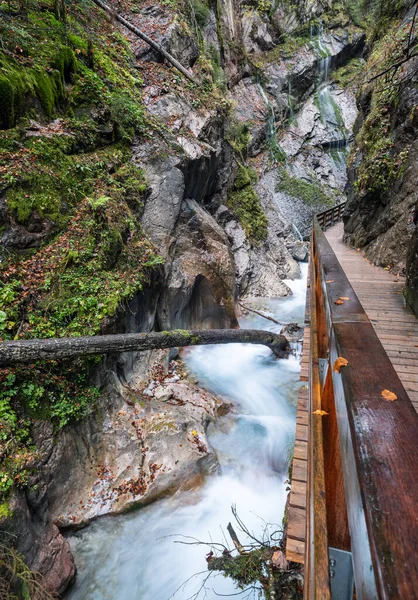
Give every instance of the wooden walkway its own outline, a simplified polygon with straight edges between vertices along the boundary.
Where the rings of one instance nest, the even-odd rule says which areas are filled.
[[[292,466],[291,489],[288,507],[288,523],[286,549],[286,558],[290,561],[303,564],[305,555],[306,523],[307,479],[307,451],[308,429],[308,412],[307,408],[308,400],[309,365],[310,347],[310,309],[309,286],[307,290],[305,317],[305,325],[300,380],[306,384],[299,389],[296,423],[295,445]]]
[[[343,223],[338,223],[326,231],[325,235],[340,263],[374,328],[379,339],[383,346],[415,408],[418,413],[418,320],[405,306],[402,290],[405,282],[404,278],[400,276],[395,276],[381,267],[377,267],[368,262],[363,253],[348,247],[343,241]]]
[[[364,254],[349,247],[343,241],[343,223],[338,223],[329,229],[325,234],[342,267],[361,303],[417,412],[418,412],[418,320],[405,306],[402,291],[405,281],[403,277],[394,275],[382,268],[374,266],[365,258]],[[309,288],[308,286],[301,372],[300,380],[307,383],[300,390],[298,400],[296,434],[294,456],[292,464],[292,484],[288,507],[288,522],[286,556],[288,560],[304,564],[306,530],[307,463],[308,417],[307,409],[309,376],[310,344]]]

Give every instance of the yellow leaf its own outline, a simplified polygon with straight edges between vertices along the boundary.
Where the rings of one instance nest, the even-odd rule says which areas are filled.
[[[397,395],[392,392],[386,389],[384,389],[381,393],[382,397],[386,400],[389,401],[393,401],[397,400]]]
[[[341,367],[344,367],[348,365],[348,360],[342,357],[338,357],[335,362],[333,367],[333,371],[339,373]]]
[[[198,435],[196,430],[192,430],[192,432],[191,432],[193,436],[197,436]]]
[[[322,410],[319,410],[319,409],[312,412],[314,413],[312,414],[322,416],[330,414]]]

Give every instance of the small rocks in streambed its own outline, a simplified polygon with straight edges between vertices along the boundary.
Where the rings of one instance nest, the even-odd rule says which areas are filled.
[[[289,342],[298,342],[302,340],[304,332],[304,328],[295,323],[289,323],[283,327],[280,333],[287,338]]]
[[[297,242],[290,248],[289,249],[293,258],[297,261],[300,262],[307,262],[309,257],[309,249],[308,244],[300,241],[298,242]]]

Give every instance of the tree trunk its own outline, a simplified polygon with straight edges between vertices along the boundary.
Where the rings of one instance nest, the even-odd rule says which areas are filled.
[[[191,73],[178,61],[171,55],[159,44],[150,38],[144,33],[133,25],[123,17],[114,11],[106,4],[101,0],[92,0],[95,4],[107,12],[119,22],[136,35],[155,50],[161,54],[179,71],[194,84],[198,85],[198,82],[193,77]]]
[[[104,354],[116,352],[137,351],[187,346],[232,343],[240,343],[259,344],[267,346],[279,357],[286,356],[289,347],[287,339],[283,336],[262,330],[230,329],[218,330],[178,330],[158,332],[66,338],[38,339],[0,342],[0,367],[29,363],[39,360],[49,360],[66,359],[84,355]]]

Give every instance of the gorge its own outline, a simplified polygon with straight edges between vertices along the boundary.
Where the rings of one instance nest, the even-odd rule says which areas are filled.
[[[157,42],[194,77],[191,82],[128,29],[88,0],[12,0],[0,3],[0,195],[1,246],[0,325],[2,341],[206,329],[258,328],[278,333],[291,322],[303,327],[310,229],[314,214],[348,199],[344,218],[346,240],[378,265],[407,274],[406,302],[417,313],[418,284],[415,149],[417,119],[415,6],[413,2],[312,0],[112,0],[107,3],[113,11]],[[22,556],[32,571],[40,573],[45,589],[72,599],[139,598],[197,597],[199,578],[183,590],[182,583],[205,567],[204,548],[175,545],[169,535],[220,538],[233,503],[250,528],[264,529],[262,521],[283,525],[295,423],[295,399],[299,385],[300,329],[295,328],[290,357],[277,359],[267,347],[240,345],[126,352],[0,368],[0,526],[3,544]],[[205,597],[236,592],[234,581],[219,576]],[[14,573],[7,593],[24,598],[24,585]],[[278,326],[242,306],[275,317]]]

